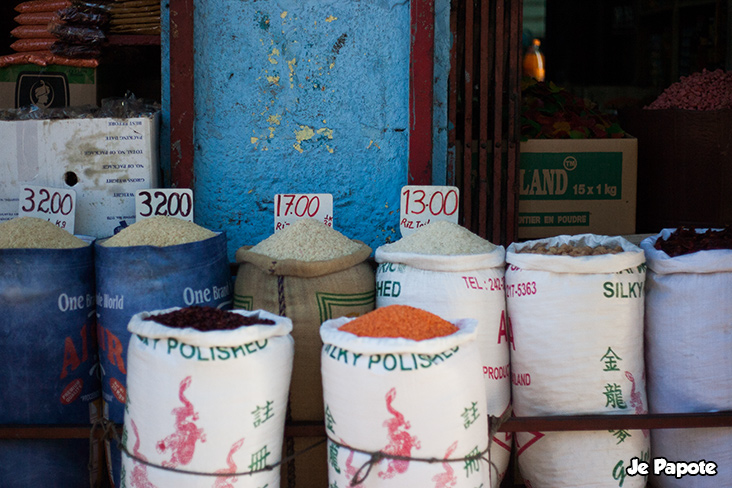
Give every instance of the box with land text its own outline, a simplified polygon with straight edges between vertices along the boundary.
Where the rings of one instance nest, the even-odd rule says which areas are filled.
[[[533,139],[520,143],[520,152],[518,238],[523,239],[535,239],[555,236],[590,233],[602,235],[635,234],[636,219],[637,163],[637,139],[630,137],[612,139]]]

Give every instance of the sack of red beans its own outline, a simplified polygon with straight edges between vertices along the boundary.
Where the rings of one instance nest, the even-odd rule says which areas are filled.
[[[128,327],[132,334],[128,351],[127,399],[124,422],[121,486],[181,486],[194,487],[233,486],[240,479],[248,486],[280,486],[280,470],[277,466],[281,456],[294,349],[291,320],[262,311],[225,311],[210,307],[186,307],[139,313],[132,317]]]
[[[645,321],[649,411],[655,414],[727,411],[732,409],[732,304],[732,232],[728,229],[669,229],[641,241],[648,265]],[[659,429],[651,432],[652,452],[655,458],[706,460],[714,461],[719,466],[732,466],[732,427],[712,429]],[[671,476],[661,476],[655,481],[658,487],[705,487],[732,486],[732,471],[719,470],[717,475],[678,479]]]

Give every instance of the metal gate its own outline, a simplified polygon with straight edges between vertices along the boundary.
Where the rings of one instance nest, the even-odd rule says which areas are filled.
[[[493,243],[507,245],[517,239],[519,136],[521,52],[523,0],[455,0],[452,5],[451,26],[454,41],[452,46],[448,104],[450,128],[448,135],[448,184],[459,186],[462,203],[462,225]]]

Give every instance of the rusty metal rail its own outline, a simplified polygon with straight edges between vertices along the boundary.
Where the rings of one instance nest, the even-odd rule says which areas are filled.
[[[639,415],[589,415],[567,416],[513,417],[506,421],[498,431],[505,432],[589,431],[624,429],[628,430],[643,429],[708,428],[732,427],[732,411],[706,413],[655,414]],[[91,425],[0,425],[0,439],[88,439],[91,431]],[[297,421],[289,423],[285,426],[285,437],[320,437],[325,435],[324,423],[317,421]]]

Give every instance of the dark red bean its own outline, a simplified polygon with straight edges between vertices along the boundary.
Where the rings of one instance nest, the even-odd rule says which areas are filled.
[[[698,233],[694,229],[679,227],[665,239],[660,238],[656,240],[654,247],[659,250],[663,251],[671,257],[673,257],[705,250],[726,249],[732,249],[732,228],[728,226],[721,230],[716,230],[708,229],[702,233]]]
[[[148,317],[144,320],[151,320],[166,326],[176,328],[193,328],[200,331],[231,330],[244,326],[257,325],[273,325],[276,323],[269,319],[260,318],[258,314],[247,316],[211,307],[192,306],[163,314]]]

